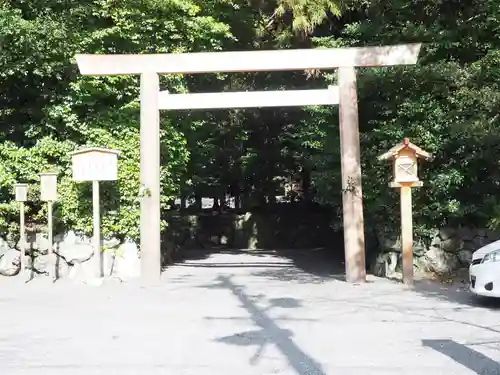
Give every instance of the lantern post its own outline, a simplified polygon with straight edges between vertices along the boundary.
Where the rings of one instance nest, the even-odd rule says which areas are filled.
[[[412,210],[412,188],[423,186],[423,182],[418,179],[418,159],[432,160],[432,155],[410,142],[407,137],[402,142],[394,146],[387,152],[378,157],[379,160],[392,160],[393,164],[393,174],[394,180],[389,183],[390,187],[400,189],[401,229],[403,280],[405,284],[412,285],[414,276],[413,265],[413,233]]]

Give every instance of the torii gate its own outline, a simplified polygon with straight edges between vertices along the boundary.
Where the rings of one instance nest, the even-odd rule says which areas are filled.
[[[342,188],[346,280],[352,283],[366,281],[364,231],[357,96],[355,67],[373,67],[416,64],[421,44],[406,44],[390,46],[351,48],[308,49],[231,52],[212,52],[169,54],[150,54],[106,55],[76,54],[76,60],[82,75],[141,75],[140,98],[140,186],[149,192],[141,198],[140,233],[141,265],[141,279],[147,283],[156,283],[160,281],[161,265],[160,238],[160,141],[159,110],[302,106],[311,105],[339,105]],[[338,86],[317,90],[270,91],[184,94],[171,94],[167,91],[159,92],[159,74],[188,74],[199,73],[277,71],[338,68]]]

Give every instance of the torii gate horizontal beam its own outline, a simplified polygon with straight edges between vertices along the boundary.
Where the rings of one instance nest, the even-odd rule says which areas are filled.
[[[115,54],[111,55],[97,54],[77,54],[76,58],[81,74],[86,75],[122,75],[148,73],[173,74],[189,74],[211,72],[230,72],[275,71],[314,69],[330,69],[340,67],[365,67],[403,65],[411,65],[416,63],[421,46],[421,43],[386,46],[368,47],[273,50],[233,52],[208,52],[169,54]]]
[[[278,107],[304,106],[313,105],[335,105],[339,103],[339,94],[337,86],[331,86],[327,89],[307,90],[293,90],[238,92],[202,93],[176,94],[171,94],[167,91],[159,92],[158,109],[169,110],[202,109],[239,108]]]

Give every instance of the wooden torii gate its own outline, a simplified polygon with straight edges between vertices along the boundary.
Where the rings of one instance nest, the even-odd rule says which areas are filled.
[[[343,215],[346,278],[347,282],[362,282],[366,281],[364,230],[357,96],[355,67],[375,67],[416,64],[421,44],[406,44],[389,46],[350,48],[277,50],[236,52],[212,52],[169,54],[135,54],[121,55],[77,54],[76,59],[81,75],[141,75],[140,98],[140,188],[148,192],[141,199],[140,218],[141,279],[148,284],[159,282],[161,270],[160,231],[160,141],[159,110],[302,106],[339,104]],[[171,94],[167,91],[160,92],[159,74],[188,74],[203,73],[277,71],[338,68],[338,86],[331,86],[326,89],[308,90],[177,94]]]

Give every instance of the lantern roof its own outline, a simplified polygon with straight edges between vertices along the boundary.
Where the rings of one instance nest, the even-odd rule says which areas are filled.
[[[409,141],[409,138],[404,138],[404,140],[391,148],[390,150],[383,154],[378,157],[378,160],[385,160],[390,159],[395,157],[404,149],[409,149],[414,152],[417,157],[423,158],[427,160],[433,160],[433,155],[425,151],[419,147]]]

